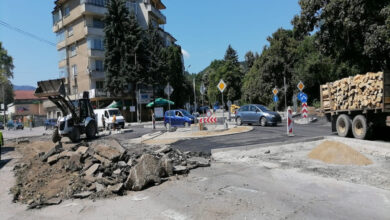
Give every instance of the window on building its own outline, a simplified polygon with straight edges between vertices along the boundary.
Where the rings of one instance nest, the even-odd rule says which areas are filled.
[[[104,50],[104,46],[103,39],[99,38],[91,38],[89,39],[88,40],[88,47],[89,49],[98,50]]]
[[[136,2],[128,1],[127,3],[126,1],[126,6],[129,11],[130,12],[131,12],[135,15],[137,15],[137,6]]]
[[[103,71],[104,70],[103,61],[101,60],[95,60],[95,70],[98,71]]]
[[[78,74],[77,69],[77,65],[72,65],[72,69],[71,67],[72,71],[72,76],[75,78],[77,75]]]
[[[96,81],[96,89],[101,90],[104,88],[104,81]]]
[[[68,5],[65,5],[64,8],[64,17],[69,15],[70,13],[70,9]]]
[[[68,72],[67,67],[61,67],[63,68],[59,68],[59,78],[64,78],[68,77]]]
[[[92,26],[95,28],[104,28],[104,22],[102,20],[95,18],[93,18]]]
[[[76,45],[74,44],[70,46],[70,56],[73,56],[77,55]]]
[[[63,41],[64,39],[65,41],[65,32],[66,31],[62,30],[60,31],[56,34],[57,42],[58,43]]]
[[[59,61],[61,61],[65,59],[66,59],[66,49],[64,48],[58,51],[59,57]]]
[[[68,37],[74,36],[73,35],[73,28],[71,25],[68,29]]]
[[[56,11],[53,15],[53,25],[60,21],[62,19],[61,12],[62,11]]]

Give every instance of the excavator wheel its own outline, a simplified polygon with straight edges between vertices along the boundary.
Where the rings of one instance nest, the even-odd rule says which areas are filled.
[[[55,128],[52,134],[52,139],[53,143],[57,143],[57,142],[61,141],[61,136],[59,135],[58,128]]]
[[[90,121],[87,126],[86,129],[86,135],[88,139],[91,139],[96,137],[97,130],[96,123],[93,122],[95,121]]]
[[[78,142],[80,139],[80,132],[79,128],[75,127],[74,126],[69,136],[70,140],[74,143]]]

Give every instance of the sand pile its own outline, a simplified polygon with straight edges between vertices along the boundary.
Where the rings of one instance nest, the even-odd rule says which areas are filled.
[[[367,165],[372,164],[372,161],[357,151],[347,145],[339,142],[333,141],[324,141],[315,148],[308,154],[309,158],[319,160],[329,164],[352,165]]]

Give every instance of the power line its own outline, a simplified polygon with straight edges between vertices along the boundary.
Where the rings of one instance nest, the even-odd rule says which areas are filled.
[[[52,42],[38,36],[23,30],[19,28],[13,26],[4,21],[0,20],[0,25],[4,26],[5,27],[20,33],[31,38],[33,38],[44,43],[48,44],[48,45],[56,47],[56,44]]]

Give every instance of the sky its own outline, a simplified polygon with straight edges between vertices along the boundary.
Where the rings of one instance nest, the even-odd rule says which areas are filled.
[[[192,73],[197,73],[204,69],[215,59],[222,59],[229,44],[237,51],[240,60],[244,60],[245,52],[250,51],[261,53],[262,49],[267,43],[267,38],[280,27],[291,28],[291,21],[294,15],[299,13],[298,0],[223,0],[162,0],[168,9],[161,11],[167,16],[167,23],[163,27],[177,39],[177,43],[182,47],[186,70]],[[36,86],[36,82],[40,80],[53,79],[58,77],[58,54],[55,46],[40,41],[0,25],[0,40],[4,47],[13,58],[15,66],[13,84],[18,85],[29,85]],[[52,30],[52,12],[54,5],[54,0],[0,0],[0,22],[6,22],[12,26],[37,36],[50,42],[56,43],[56,38]]]

